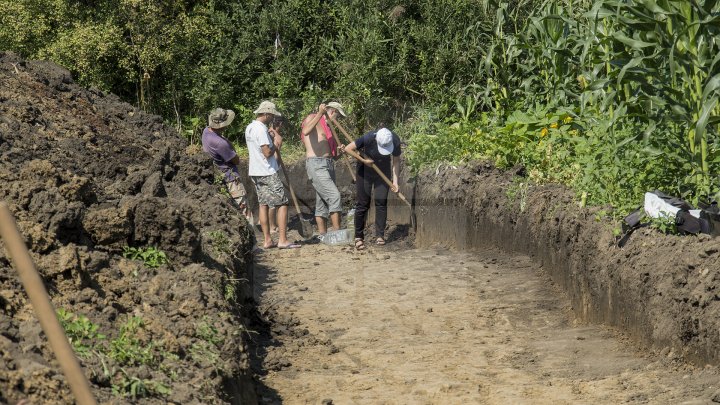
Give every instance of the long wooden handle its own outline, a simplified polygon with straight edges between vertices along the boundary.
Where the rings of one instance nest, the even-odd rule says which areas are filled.
[[[392,191],[393,185],[391,180],[387,178],[387,177],[378,166],[373,163],[368,166],[372,167],[388,186]],[[334,127],[339,128],[340,130],[350,143],[352,142],[350,135],[347,132],[333,117],[329,117],[332,124],[334,124]],[[356,152],[345,149],[345,151],[359,161],[364,163],[364,159]],[[397,193],[398,197],[409,206],[413,206],[411,204],[402,193],[398,189]]]
[[[0,236],[4,240],[6,248],[13,262],[37,317],[64,374],[77,403],[81,405],[93,405],[97,403],[90,390],[90,386],[71,347],[62,327],[56,316],[56,312],[42,281],[34,265],[13,217],[7,205],[0,202]]]
[[[277,151],[276,149],[278,163],[280,164],[282,171],[287,183],[287,186],[289,190],[298,216],[301,218],[302,216],[297,199],[292,186],[285,166],[282,160],[279,149]]]

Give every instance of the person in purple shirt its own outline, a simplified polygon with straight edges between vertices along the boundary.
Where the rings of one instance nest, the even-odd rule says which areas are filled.
[[[203,150],[211,156],[215,165],[222,174],[229,193],[234,201],[238,206],[248,222],[252,224],[252,215],[249,209],[247,199],[247,193],[242,183],[238,168],[240,161],[238,156],[229,140],[225,138],[222,134],[235,118],[235,113],[231,110],[216,108],[210,114],[208,118],[208,126],[203,130],[202,137],[202,144]]]

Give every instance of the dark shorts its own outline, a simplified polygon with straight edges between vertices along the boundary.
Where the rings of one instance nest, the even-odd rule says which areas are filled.
[[[250,176],[255,185],[259,204],[273,207],[287,205],[288,201],[283,184],[279,179],[279,175],[277,173],[267,176]]]

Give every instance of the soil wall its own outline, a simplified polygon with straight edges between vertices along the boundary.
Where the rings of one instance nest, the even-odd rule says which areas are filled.
[[[553,280],[565,290],[580,321],[607,324],[624,330],[645,346],[699,365],[720,364],[720,269],[719,241],[706,236],[670,236],[648,229],[637,230],[623,248],[616,247],[611,225],[596,214],[598,210],[580,208],[572,194],[559,186],[527,186],[521,170],[502,172],[486,164],[477,163],[461,167],[446,166],[422,172],[413,188],[406,186],[408,194],[413,195],[416,203],[415,213],[417,219],[416,246],[440,245],[456,249],[478,249],[493,246],[530,255],[541,264]],[[408,221],[407,211],[403,209],[396,211],[397,219]]]
[[[68,71],[48,62],[22,60],[14,54],[0,52],[0,200],[8,202],[56,308],[72,314],[65,319],[96,398],[101,402],[126,403],[252,403],[256,401],[246,342],[248,313],[252,310],[250,282],[252,238],[245,220],[218,187],[210,159],[197,148],[192,148],[157,116],[146,114],[113,95],[76,86]],[[73,404],[68,387],[0,242],[0,403]],[[127,247],[141,249],[156,248],[167,254],[168,262],[155,268],[122,255]]]

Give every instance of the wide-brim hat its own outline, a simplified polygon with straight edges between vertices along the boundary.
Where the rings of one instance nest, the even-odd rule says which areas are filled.
[[[378,151],[381,155],[390,155],[394,150],[393,134],[388,128],[382,128],[376,132],[376,140]]]
[[[327,109],[328,108],[333,108],[337,110],[340,114],[341,116],[346,117],[347,115],[344,110],[342,105],[338,102],[330,102],[326,104]]]
[[[275,104],[269,101],[263,101],[260,105],[254,112],[254,114],[258,114],[269,113],[276,116],[281,116],[281,114],[276,108]]]
[[[210,112],[208,119],[208,126],[213,129],[219,129],[227,127],[231,124],[235,117],[235,112],[228,109],[217,108]]]

